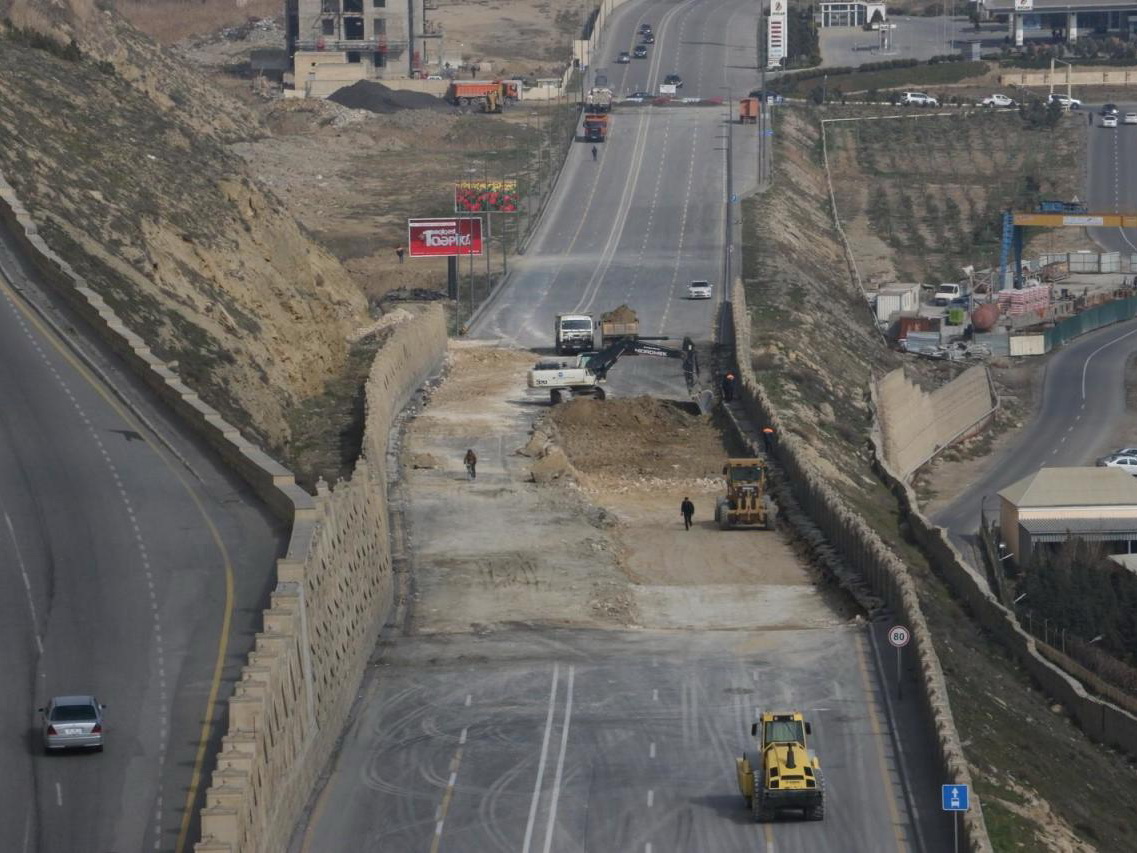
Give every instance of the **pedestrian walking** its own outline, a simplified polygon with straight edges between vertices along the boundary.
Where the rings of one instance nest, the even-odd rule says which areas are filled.
[[[691,526],[693,515],[695,510],[694,505],[689,498],[685,496],[680,507],[685,526],[685,530],[689,530]]]
[[[735,389],[735,377],[732,372],[728,372],[722,379],[721,388],[723,401],[728,403],[733,401]]]
[[[475,453],[472,449],[467,449],[464,459],[464,463],[467,471],[468,480],[472,480],[476,479],[476,471],[477,457]]]
[[[766,425],[762,430],[763,445],[767,456],[772,456],[774,439],[774,429]]]
[[[591,149],[592,158],[595,162],[598,157],[598,150],[595,145]]]
[[[398,260],[400,264],[404,262],[404,258],[405,250],[402,245],[398,245],[395,250]]]

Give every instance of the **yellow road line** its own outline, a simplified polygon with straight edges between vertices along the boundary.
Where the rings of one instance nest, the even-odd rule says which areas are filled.
[[[201,775],[205,752],[212,729],[211,712],[218,693],[227,649],[232,618],[234,578],[232,563],[220,534],[191,485],[158,445],[145,439],[147,431],[73,352],[12,287],[6,276],[0,274],[0,286],[11,298],[12,303],[43,338],[107,404],[118,416],[142,437],[183,488],[199,512],[220,554],[225,574],[225,600],[223,620],[211,685],[186,802],[186,806],[175,849],[180,853],[184,848]]]
[[[461,761],[464,747],[459,746],[450,764],[450,775],[441,805],[430,850],[433,853],[438,853],[441,841],[441,832],[453,794],[454,786]]]
[[[888,792],[886,798],[898,853],[903,853],[908,850],[902,831],[901,821],[896,802],[901,792],[895,791],[892,779],[889,773],[884,750],[884,728],[881,724],[880,714],[868,668],[865,645],[865,638],[863,634],[857,637],[857,654],[859,670],[866,696],[870,724],[876,747],[879,769],[883,785],[882,790]],[[882,684],[880,689],[887,689],[886,685]]]

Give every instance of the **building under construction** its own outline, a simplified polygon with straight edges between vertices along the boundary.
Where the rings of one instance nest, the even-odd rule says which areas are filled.
[[[428,45],[440,45],[441,31],[426,22],[426,0],[285,0],[288,53],[293,65],[295,89],[311,96],[326,96],[342,86],[361,80],[379,80],[420,76],[427,62],[436,60]]]

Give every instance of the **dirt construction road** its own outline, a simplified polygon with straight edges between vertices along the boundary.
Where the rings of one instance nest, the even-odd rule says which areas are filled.
[[[872,667],[874,651],[866,628],[827,604],[779,531],[715,531],[707,523],[724,450],[710,420],[644,398],[565,407],[551,420],[546,398],[524,389],[533,354],[454,343],[450,373],[409,427],[404,448],[407,528],[414,586],[407,625],[381,641],[332,773],[294,850],[568,851],[595,850],[835,851],[917,849],[899,785],[901,774]],[[734,756],[752,747],[746,731],[756,709],[776,706],[803,709],[814,720],[814,743],[826,768],[830,794],[824,823],[792,821],[755,825],[735,787]],[[684,494],[697,504],[696,528],[684,531],[678,508]],[[461,459],[468,447],[478,453],[477,480],[467,480]],[[624,460],[620,468],[605,465],[612,453]]]

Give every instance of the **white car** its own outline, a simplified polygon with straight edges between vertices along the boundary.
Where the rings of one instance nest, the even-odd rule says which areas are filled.
[[[1118,128],[1118,116],[1108,115],[1102,117],[1101,120],[1100,126],[1104,128]]]
[[[1114,455],[1102,459],[1097,462],[1099,467],[1115,467],[1125,471],[1137,477],[1137,456],[1125,455]]]
[[[903,105],[914,105],[938,107],[938,100],[928,94],[921,92],[902,92],[899,103]]]
[[[1015,101],[1006,95],[999,93],[995,93],[983,99],[981,103],[983,106],[997,108],[1009,108],[1015,106]]]
[[[1137,125],[1137,112],[1129,112],[1124,115],[1123,124],[1128,125]]]
[[[1082,105],[1081,101],[1077,99],[1071,98],[1066,95],[1057,93],[1049,94],[1048,103],[1057,103],[1065,109],[1076,110],[1081,109]]]
[[[688,299],[712,299],[712,285],[707,281],[703,280],[691,281],[688,287]]]

